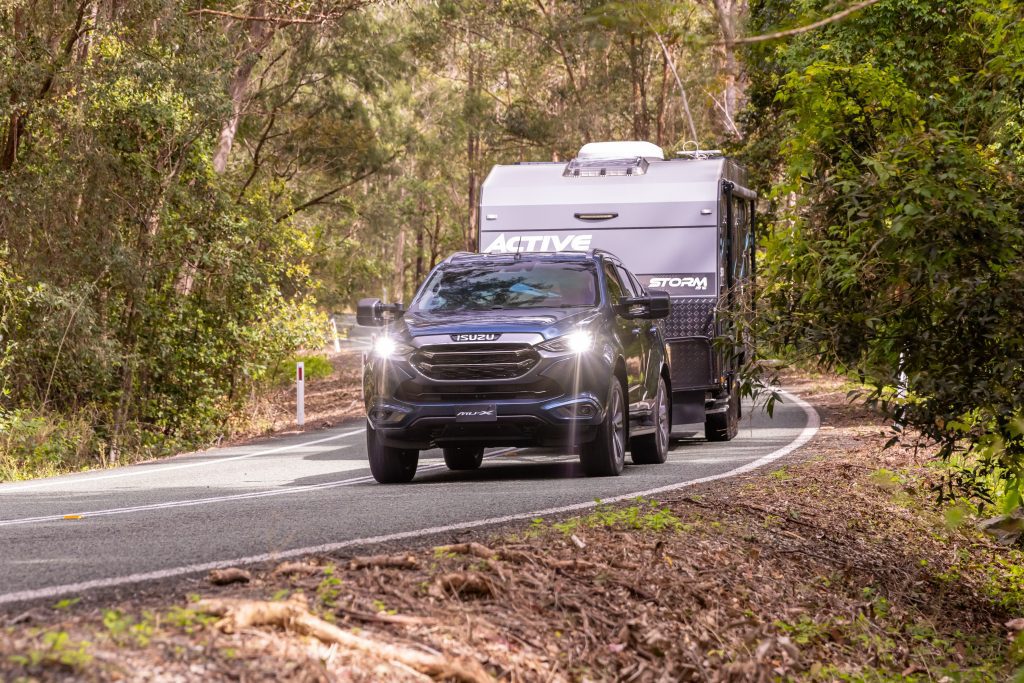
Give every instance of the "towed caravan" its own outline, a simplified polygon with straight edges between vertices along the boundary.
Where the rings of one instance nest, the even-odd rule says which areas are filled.
[[[481,188],[479,211],[479,250],[485,254],[606,250],[618,256],[646,288],[665,290],[671,294],[671,312],[664,325],[669,354],[673,425],[704,423],[705,436],[711,441],[728,441],[736,435],[741,411],[736,373],[743,360],[714,348],[713,339],[724,334],[729,316],[742,315],[751,298],[755,269],[754,226],[756,195],[747,186],[745,169],[717,151],[696,151],[667,160],[661,148],[648,142],[595,142],[582,146],[577,157],[566,162],[528,162],[494,167]]]

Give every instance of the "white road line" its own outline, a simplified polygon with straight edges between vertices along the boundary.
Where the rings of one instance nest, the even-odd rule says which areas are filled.
[[[805,445],[818,431],[820,419],[814,408],[795,395],[782,391],[784,396],[802,408],[807,418],[807,424],[794,441],[756,460],[724,473],[594,501],[473,521],[364,538],[239,558],[195,564],[141,573],[16,592],[0,595],[0,605],[18,602],[48,598],[95,589],[169,578],[226,567],[275,561],[303,555],[331,552],[351,547],[391,542],[551,515],[588,509],[599,505],[659,494],[750,472],[783,457]]]
[[[110,479],[157,474],[175,470],[216,464],[283,452],[313,445],[337,440],[358,434],[363,433],[365,428],[355,430],[319,439],[241,455],[176,465],[170,465],[152,468],[140,468],[98,476],[84,476],[78,479],[71,479],[61,478],[35,483],[15,483],[0,485],[0,495],[7,493],[18,493],[22,491],[53,486],[86,483]]]
[[[236,494],[173,501],[126,507],[69,513],[65,513],[34,517],[5,520],[0,520],[0,527],[14,526],[45,522],[62,521],[70,517],[77,522],[91,518],[114,515],[157,510],[196,506],[216,503],[278,496],[340,487],[373,481],[371,474],[337,481]],[[485,459],[495,456],[504,455],[516,449],[506,448],[486,454]],[[419,471],[435,470],[446,466],[442,463],[420,466]]]

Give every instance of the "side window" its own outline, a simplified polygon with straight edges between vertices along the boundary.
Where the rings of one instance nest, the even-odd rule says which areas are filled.
[[[628,296],[642,296],[642,290],[636,285],[635,281],[625,269],[617,265],[616,270],[619,276],[620,281],[624,284],[624,288]]]
[[[634,290],[637,296],[646,296],[646,291],[642,285],[635,276],[627,271],[628,276]]]
[[[745,275],[744,270],[743,252],[745,247],[747,223],[746,201],[738,197],[734,197],[733,204],[733,214],[734,222],[731,233],[732,237],[732,255],[733,263],[731,267],[733,270],[734,278],[741,278]]]
[[[624,289],[617,274],[614,266],[608,262],[604,262],[604,272],[608,290],[609,299],[613,304],[618,302],[624,295]]]

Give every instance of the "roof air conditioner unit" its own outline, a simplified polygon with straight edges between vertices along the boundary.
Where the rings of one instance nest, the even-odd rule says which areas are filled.
[[[634,159],[638,158],[665,160],[664,152],[660,147],[652,143],[643,141],[616,141],[612,142],[594,142],[586,144],[579,150],[577,157],[579,161],[618,159]]]

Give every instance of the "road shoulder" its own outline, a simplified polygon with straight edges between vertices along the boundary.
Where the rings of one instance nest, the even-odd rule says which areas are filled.
[[[425,672],[471,679],[488,675],[525,680],[765,680],[776,677],[935,680],[944,677],[1002,680],[1013,666],[1003,623],[1024,614],[1024,588],[1013,568],[1022,566],[1021,552],[999,548],[965,526],[950,530],[930,503],[928,467],[911,449],[880,450],[889,435],[880,419],[846,403],[842,385],[819,377],[795,388],[821,412],[822,428],[806,446],[762,470],[648,498],[605,505],[576,517],[557,516],[374,550],[375,556],[319,555],[245,570],[249,581],[216,586],[206,578],[186,578],[9,614],[0,633],[0,677],[140,678],[140,673],[193,680],[284,677],[421,680]],[[437,652],[460,668],[441,672],[409,653]],[[256,608],[273,614],[247,623],[241,615]]]

